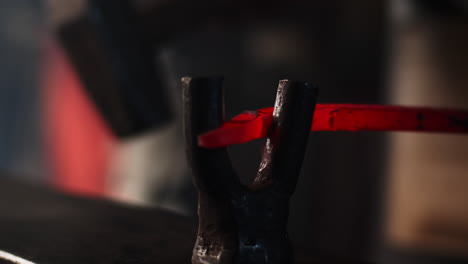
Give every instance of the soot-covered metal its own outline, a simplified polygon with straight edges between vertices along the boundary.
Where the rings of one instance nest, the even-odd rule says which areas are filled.
[[[309,83],[283,80],[279,83],[272,124],[268,136],[259,170],[253,182],[246,186],[241,183],[232,166],[226,148],[208,149],[198,147],[197,138],[199,134],[219,127],[224,122],[224,111],[222,77],[202,78],[187,78],[183,78],[184,121],[187,153],[189,163],[192,167],[194,181],[199,193],[199,205],[198,212],[199,220],[198,233],[192,257],[192,264],[210,263],[277,264],[294,263],[294,255],[287,231],[287,224],[289,209],[289,200],[296,186],[304,155],[317,95],[317,88]]]

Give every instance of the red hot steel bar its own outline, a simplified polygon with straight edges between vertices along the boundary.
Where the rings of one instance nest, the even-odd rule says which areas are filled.
[[[468,110],[440,109],[421,107],[394,106],[384,105],[345,104],[317,104],[312,122],[311,131],[402,131],[425,132],[454,133],[468,133]],[[234,144],[240,144],[256,139],[266,137],[272,121],[272,116],[273,108],[265,108],[254,111],[247,111],[235,117],[219,128],[199,135],[198,140],[199,146],[207,148],[216,148],[223,147]]]

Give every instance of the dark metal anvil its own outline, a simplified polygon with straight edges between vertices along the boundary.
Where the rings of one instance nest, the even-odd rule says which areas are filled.
[[[205,78],[182,78],[183,88],[185,136],[188,160],[193,170],[193,178],[199,194],[198,214],[199,218],[198,234],[192,257],[192,263],[197,264],[205,263],[280,264],[294,263],[292,246],[288,236],[287,227],[289,208],[289,200],[295,188],[300,171],[306,147],[318,89],[310,83],[280,80],[272,120],[259,170],[253,182],[248,185],[242,184],[231,165],[226,148],[209,149],[198,147],[197,138],[199,134],[220,127],[224,121],[224,103],[221,77]]]

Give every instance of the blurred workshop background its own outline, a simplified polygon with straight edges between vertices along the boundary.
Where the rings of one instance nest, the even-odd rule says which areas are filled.
[[[278,80],[283,78],[308,80],[320,86],[319,102],[390,104],[468,109],[468,2],[464,0],[426,0],[246,1],[120,0],[116,1],[78,0],[2,0],[0,6],[0,170],[10,177],[45,185],[70,193],[140,205],[164,207],[189,216],[196,215],[196,197],[185,158],[181,121],[181,98],[180,77],[188,76],[225,75],[227,118],[246,110],[273,106]],[[312,134],[297,188],[291,205],[290,230],[293,242],[330,254],[364,260],[378,260],[384,263],[466,263],[468,256],[468,137],[464,135],[358,132],[321,132]],[[247,144],[230,148],[233,162],[243,181],[250,181],[258,167],[263,140],[258,140]]]

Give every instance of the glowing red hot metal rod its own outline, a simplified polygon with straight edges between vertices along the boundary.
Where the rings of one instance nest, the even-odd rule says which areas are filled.
[[[468,110],[440,109],[417,107],[412,107],[377,105],[341,104],[317,104],[316,107],[311,131],[403,131],[426,132],[457,133],[468,133]],[[254,111],[247,111],[235,117],[219,128],[199,135],[198,140],[199,147],[212,148],[224,147],[229,145],[245,143],[252,140],[265,137],[271,124],[273,108],[266,108]]]

